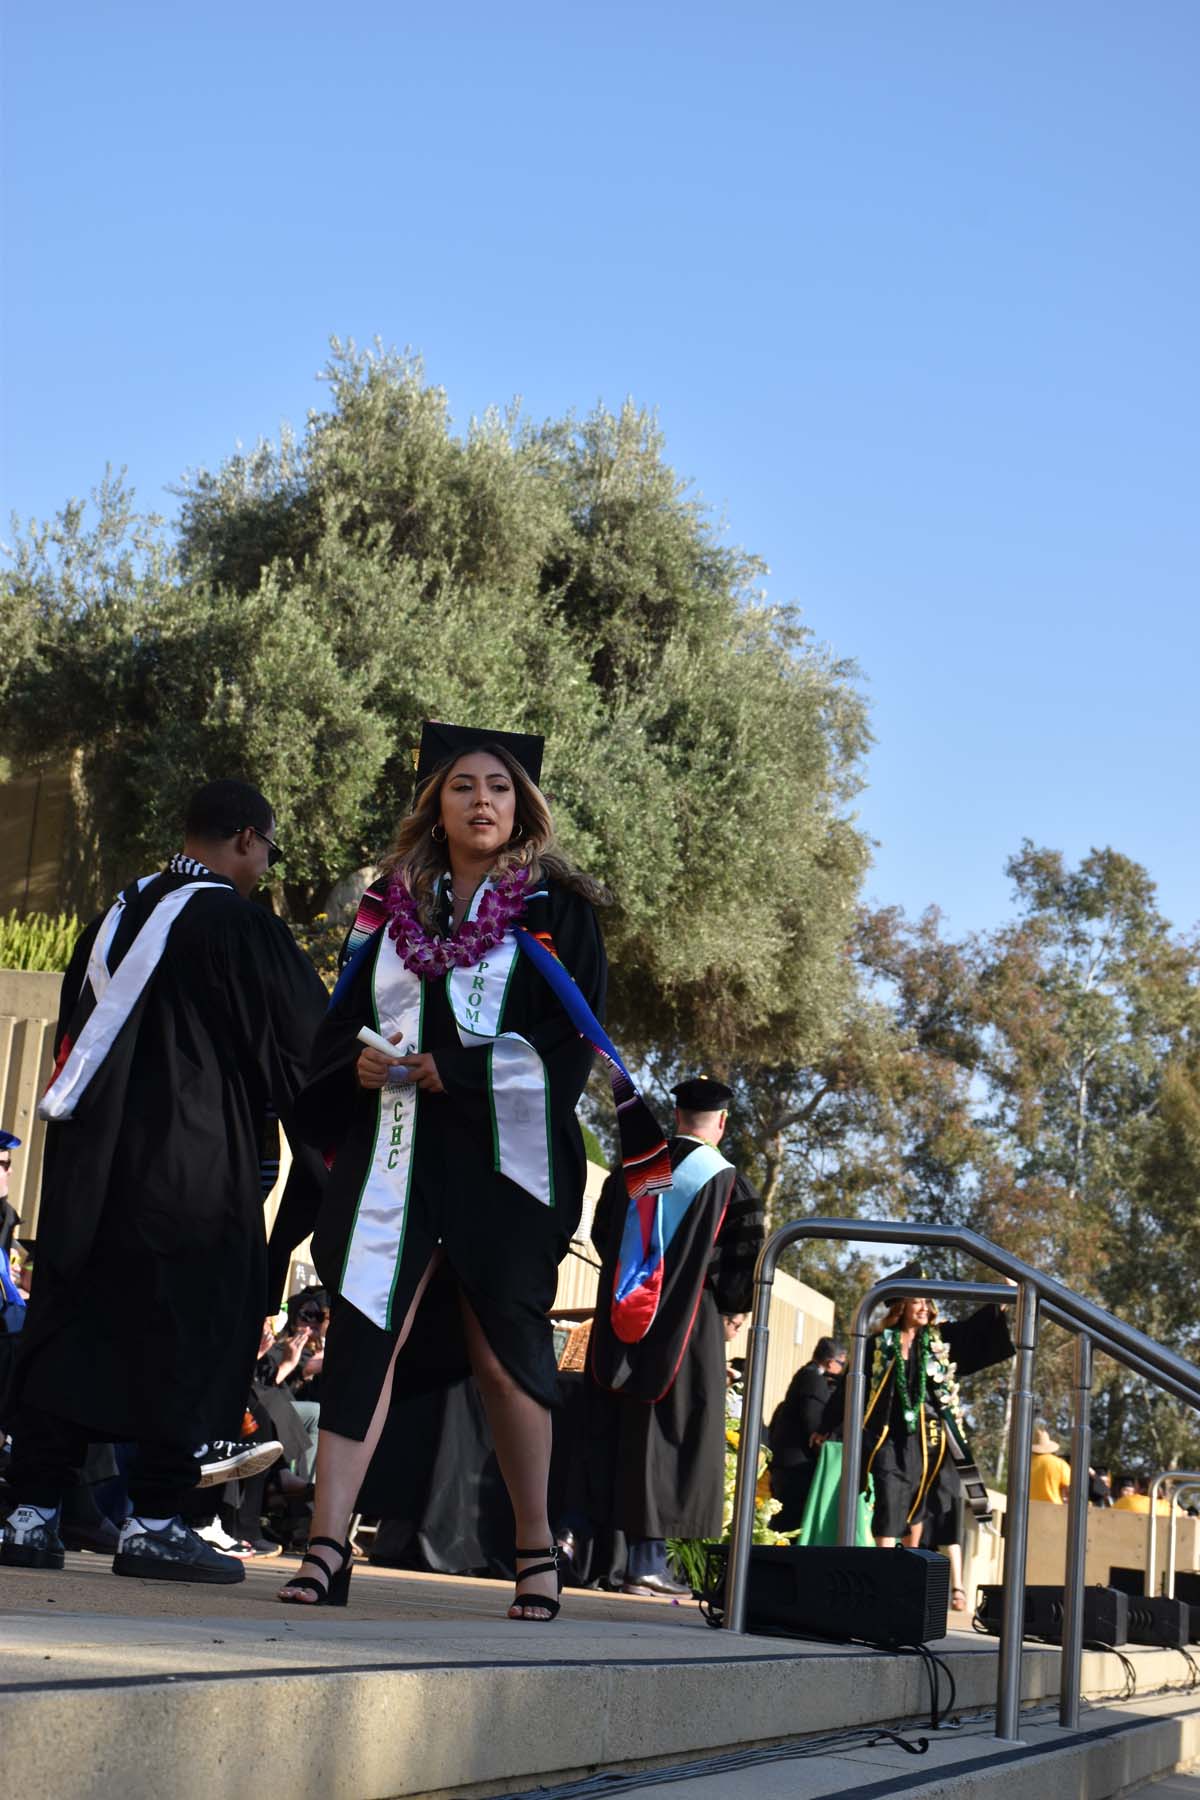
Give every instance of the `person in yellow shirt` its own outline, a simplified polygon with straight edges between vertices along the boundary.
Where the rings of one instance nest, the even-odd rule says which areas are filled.
[[[1143,1478],[1136,1482],[1131,1478],[1124,1478],[1119,1485],[1119,1491],[1113,1509],[1148,1515],[1151,1509],[1148,1492],[1144,1491],[1149,1485]],[[1160,1496],[1156,1502],[1155,1511],[1158,1515],[1165,1516],[1170,1512],[1170,1502]]]
[[[1071,1473],[1070,1464],[1058,1454],[1059,1446],[1040,1425],[1035,1432],[1031,1447],[1032,1453],[1029,1490],[1030,1499],[1064,1505],[1070,1487]]]

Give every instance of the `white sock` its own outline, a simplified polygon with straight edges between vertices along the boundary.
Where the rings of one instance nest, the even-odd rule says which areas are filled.
[[[24,1530],[57,1522],[59,1507],[44,1507],[28,1503],[24,1503],[17,1506],[8,1518],[8,1524],[16,1530]]]
[[[173,1522],[171,1518],[153,1518],[143,1515],[131,1515],[124,1523],[121,1529],[119,1547],[123,1548],[127,1540],[148,1531],[161,1531]]]

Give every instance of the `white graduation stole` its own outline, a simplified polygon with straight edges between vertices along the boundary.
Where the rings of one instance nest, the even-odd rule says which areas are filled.
[[[37,1107],[38,1116],[49,1122],[68,1120],[109,1053],[160,962],[171,927],[195,894],[205,889],[229,887],[222,881],[195,881],[171,891],[155,905],[114,974],[109,975],[106,959],[124,904],[123,897],[116,902],[103,921],[89,963],[88,973],[97,1001],[59,1073],[53,1079]],[[156,877],[139,880],[139,890]]]
[[[488,1075],[493,1127],[493,1167],[545,1204],[553,1204],[547,1077],[537,1050],[518,1034],[499,1030],[505,1001],[520,951],[511,931],[474,966],[452,970],[445,979],[448,1001],[464,1046],[490,1044]],[[392,1305],[402,1258],[414,1156],[418,1087],[409,1083],[380,1090],[375,1140],[356,1210],[338,1292],[383,1329],[393,1329]],[[414,1054],[422,1048],[424,982],[406,967],[384,933],[376,953],[372,984],[376,1029],[388,1038],[401,1034],[398,1054]],[[473,920],[485,889],[482,885],[473,899],[470,916]]]
[[[372,1321],[385,1329],[392,1328],[391,1307],[403,1251],[417,1119],[417,1085],[408,1083],[384,1086],[379,1093],[375,1139],[357,1205],[338,1291]],[[371,982],[375,1029],[389,1038],[401,1033],[397,1054],[415,1054],[421,1047],[424,983],[404,966],[385,933],[381,936]]]
[[[489,1044],[488,1077],[493,1127],[494,1168],[545,1205],[554,1205],[553,1170],[550,1142],[549,1089],[545,1067],[535,1048],[517,1033],[501,1031],[501,1019],[509,985],[520,954],[515,934],[511,931],[473,967],[452,970],[446,978],[447,996],[463,1045]],[[469,918],[473,920],[485,890],[482,885],[473,898]]]

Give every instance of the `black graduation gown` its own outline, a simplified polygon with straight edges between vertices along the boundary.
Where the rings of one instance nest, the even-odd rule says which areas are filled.
[[[555,1399],[556,1366],[547,1312],[554,1302],[558,1268],[580,1219],[587,1160],[576,1112],[594,1055],[533,963],[519,949],[499,1024],[530,1041],[547,1069],[554,1201],[547,1207],[495,1169],[488,1081],[488,1046],[463,1046],[441,981],[426,982],[422,1048],[434,1055],[445,1094],[419,1093],[408,1211],[392,1313],[396,1326],[405,1318],[423,1272],[440,1245],[450,1273],[465,1292],[498,1359],[530,1395],[548,1407]],[[373,1151],[381,1098],[356,1083],[357,1029],[373,1022],[372,983],[375,957],[396,953],[382,928],[353,964],[318,1033],[308,1081],[300,1101],[300,1128],[310,1143],[337,1154],[312,1240],[314,1261],[324,1286],[338,1294],[362,1183]],[[359,1441],[366,1434],[395,1336],[375,1325],[339,1295],[327,1338],[322,1390],[322,1424]],[[559,956],[598,1017],[603,1017],[608,967],[595,911],[582,896],[549,881],[545,897],[531,899],[519,921],[533,933],[550,933]],[[448,1374],[466,1359],[461,1339],[451,1355],[438,1354]],[[397,1383],[403,1383],[408,1349],[397,1361]],[[419,1361],[423,1345],[417,1342],[410,1360]],[[412,1337],[423,1333],[423,1308]]]
[[[752,1300],[754,1264],[764,1235],[761,1202],[743,1177],[722,1172],[698,1190],[690,1209],[697,1220],[707,1220],[711,1244],[697,1302],[693,1289],[690,1308],[681,1296],[661,1335],[657,1318],[643,1343],[652,1378],[629,1385],[662,1395],[651,1402],[598,1385],[597,1350],[603,1368],[605,1340],[612,1335],[606,1311],[627,1208],[626,1186],[618,1169],[607,1180],[593,1220],[592,1237],[603,1263],[588,1371],[585,1479],[588,1512],[594,1523],[613,1526],[632,1539],[720,1537],[723,1516],[725,1451],[726,1361],[722,1314],[745,1311]],[[695,1139],[675,1138],[669,1146],[673,1170],[697,1147]],[[623,1359],[635,1370],[641,1346],[622,1346]],[[664,1394],[661,1383],[673,1368],[675,1372]]]
[[[829,1403],[838,1383],[813,1361],[796,1371],[783,1398],[773,1413],[769,1427],[771,1495],[783,1506],[772,1522],[775,1529],[784,1532],[798,1530],[819,1451],[809,1444],[813,1434],[827,1435]]]
[[[876,1506],[873,1524],[874,1535],[896,1537],[919,1518],[929,1489],[936,1479],[947,1450],[936,1386],[927,1382],[925,1407],[912,1428],[905,1420],[891,1361],[883,1367],[878,1333],[872,1337],[863,1438],[863,1480],[869,1472],[875,1479]],[[964,1321],[939,1323],[938,1328],[961,1379],[1009,1358],[1015,1353],[1003,1308],[987,1304]],[[916,1333],[909,1350],[905,1368],[909,1392],[914,1398],[918,1390],[917,1358],[921,1333]],[[844,1389],[835,1399],[836,1422],[841,1424]]]
[[[194,894],[169,931],[160,962],[71,1119],[48,1125],[35,1280],[15,1373],[15,1399],[69,1419],[97,1438],[192,1446],[221,1435],[238,1436],[268,1298],[260,1150],[268,1117],[276,1113],[287,1127],[328,995],[284,923],[222,883]],[[158,900],[185,883],[187,877],[166,873],[126,906],[108,959],[114,970]],[[80,999],[98,919],[83,934],[64,979],[57,1048]],[[296,1189],[324,1180],[311,1153],[301,1151],[292,1174]]]

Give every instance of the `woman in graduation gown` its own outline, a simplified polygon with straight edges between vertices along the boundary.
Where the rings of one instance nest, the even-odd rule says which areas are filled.
[[[541,744],[536,738],[426,726],[414,810],[402,823],[382,881],[366,897],[356,926],[372,928],[345,968],[319,1036],[299,1109],[305,1136],[335,1158],[314,1236],[312,1253],[322,1280],[337,1295],[326,1341],[311,1557],[279,1597],[309,1604],[344,1600],[350,1566],[345,1534],[358,1491],[387,1416],[394,1364],[435,1270],[456,1283],[463,1330],[514,1511],[518,1551],[514,1618],[550,1619],[558,1611],[556,1558],[546,1513],[556,1369],[547,1314],[557,1287],[557,1269],[580,1218],[586,1159],[575,1110],[589,1074],[593,1054],[524,944],[523,931],[551,948],[595,1013],[604,1009],[607,961],[593,905],[604,891],[553,851],[550,813],[536,784]],[[358,1042],[364,1025],[397,1046],[392,1058]]]
[[[919,1543],[921,1514],[954,1439],[960,1454],[970,1460],[958,1391],[958,1380],[1012,1357],[1014,1349],[1001,1306],[987,1304],[963,1322],[939,1323],[936,1303],[922,1297],[895,1302],[871,1339],[863,1434],[862,1477],[873,1476],[875,1501],[872,1529],[878,1547],[891,1547],[901,1540]],[[840,1423],[845,1389],[831,1403],[830,1430]]]

